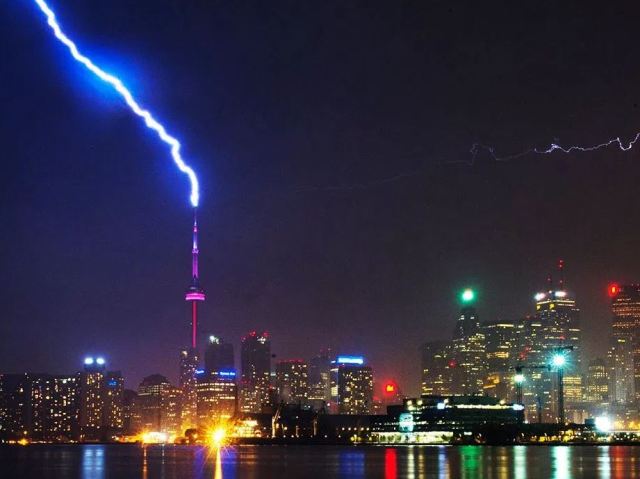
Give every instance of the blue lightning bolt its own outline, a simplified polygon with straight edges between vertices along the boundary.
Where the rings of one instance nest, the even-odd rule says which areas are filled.
[[[56,19],[55,14],[44,0],[34,0],[47,19],[47,22],[57,39],[66,46],[73,58],[84,66],[101,80],[111,85],[120,95],[135,114],[143,119],[147,127],[155,131],[160,139],[169,146],[172,158],[179,170],[188,176],[191,186],[190,202],[196,208],[199,202],[199,185],[197,177],[193,169],[185,163],[180,152],[181,144],[176,138],[167,133],[166,129],[152,115],[149,111],[140,106],[133,96],[120,79],[106,72],[96,65],[79,51],[76,45],[62,30]]]

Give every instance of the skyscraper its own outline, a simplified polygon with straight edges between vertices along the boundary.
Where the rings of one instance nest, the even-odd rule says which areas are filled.
[[[107,438],[123,433],[124,429],[124,380],[120,371],[108,371],[105,376],[105,380],[103,392],[104,401],[103,418],[103,422],[105,430],[105,434]]]
[[[66,376],[36,375],[31,375],[31,422],[29,435],[32,440],[60,442],[78,440],[79,433],[78,425],[80,386],[80,374]]]
[[[555,288],[550,275],[548,279],[548,290],[535,294],[535,317],[525,320],[524,365],[551,365],[553,355],[559,351],[566,351],[567,362],[564,367],[563,384],[566,417],[571,421],[581,422],[584,415],[582,372],[582,348],[580,314],[575,301],[565,287],[563,275],[564,262],[560,261],[559,266],[560,279],[559,288]],[[534,408],[541,408],[543,420],[554,423],[558,416],[557,374],[550,369],[541,368],[532,373],[529,379],[525,395],[535,399],[535,404],[525,401],[530,415]]]
[[[613,403],[621,405],[630,404],[640,400],[640,284],[633,284],[623,285],[611,284],[608,289],[611,300],[612,320],[610,355],[610,399]]]
[[[331,367],[331,359],[329,350],[324,350],[310,360],[308,370],[309,396],[309,400],[312,406],[317,410],[324,410],[331,401],[331,377],[330,373]]]
[[[198,428],[202,430],[210,430],[217,424],[232,417],[237,412],[238,396],[236,380],[236,373],[234,369],[218,369],[210,372],[204,371],[199,371],[197,376],[198,406]]]
[[[233,345],[214,335],[209,335],[205,351],[205,372],[209,373],[224,370],[235,370],[234,355]]]
[[[306,403],[308,399],[308,371],[307,364],[302,360],[285,360],[277,363],[276,368],[276,385],[278,397],[278,401],[288,404],[297,404]]]
[[[205,294],[203,289],[200,285],[198,259],[199,255],[198,240],[198,227],[196,210],[194,207],[192,238],[192,275],[191,282],[185,294],[185,300],[191,305],[191,346],[180,352],[180,370],[179,375],[180,381],[179,385],[182,392],[182,429],[195,428],[197,423],[197,383],[195,374],[198,364],[198,356],[197,352],[198,342],[197,338],[198,328],[198,303],[205,301]]]
[[[332,381],[331,385],[332,401],[330,408],[332,412],[343,414],[370,414],[373,403],[373,373],[371,367],[364,365],[364,358],[360,356],[352,356],[340,355],[332,362],[331,377]]]
[[[136,428],[141,432],[161,432],[170,435],[177,435],[181,433],[180,428],[181,423],[180,404],[181,390],[171,385],[165,376],[158,374],[154,374],[144,378],[138,388],[138,393],[135,402],[135,413],[139,418],[139,423]]]
[[[254,331],[242,337],[241,352],[241,372],[240,395],[240,409],[242,412],[253,413],[261,412],[261,410],[269,405],[269,397],[271,366],[271,350],[269,337],[267,332],[258,333]]]
[[[600,357],[590,361],[587,369],[585,391],[585,400],[591,407],[592,415],[596,415],[602,412],[598,410],[608,404],[609,400],[609,381],[606,361]]]
[[[447,396],[452,395],[452,369],[455,365],[453,357],[451,341],[446,341],[433,341],[425,343],[421,348],[422,366],[422,376],[421,391],[422,395],[440,395]]]
[[[484,386],[484,392],[488,395],[507,400],[515,398],[515,391],[513,381],[513,369],[521,357],[524,332],[524,322],[520,320],[501,320],[483,323],[481,329],[485,336],[486,350],[487,377]]]
[[[88,357],[84,360],[84,370],[81,374],[80,387],[80,410],[79,414],[80,430],[80,441],[98,441],[103,440],[104,432],[104,423],[103,419],[104,403],[104,395],[103,393],[106,368],[104,359],[100,357],[96,358]]]
[[[197,427],[197,381],[196,372],[198,368],[198,357],[194,349],[183,349],[180,353],[179,387],[182,392],[181,420],[181,424],[180,428],[182,432]]]
[[[453,394],[467,395],[472,394],[482,394],[483,386],[487,371],[485,336],[481,329],[476,310],[473,306],[475,299],[475,293],[471,290],[465,290],[461,297],[463,305],[454,330],[452,345],[453,361],[452,366],[452,390]]]
[[[16,441],[14,440],[28,439],[30,433],[31,423],[30,419],[31,413],[31,377],[27,374],[0,374],[0,439]]]

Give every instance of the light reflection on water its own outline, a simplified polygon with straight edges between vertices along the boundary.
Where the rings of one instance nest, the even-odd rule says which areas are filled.
[[[572,479],[572,475],[571,473],[572,469],[571,458],[572,448],[565,446],[553,446],[551,447],[553,462],[553,479]]]
[[[26,447],[0,446],[0,461],[3,478],[5,471],[16,471],[12,476],[28,479],[56,477],[78,477],[84,479],[104,479],[114,477],[125,479],[155,478],[260,479],[267,477],[312,479],[319,478],[362,478],[377,477],[387,479],[426,478],[450,479],[501,478],[534,479],[541,477],[559,479],[577,479],[581,477],[608,479],[637,478],[640,461],[640,447],[622,446],[517,446],[511,447],[455,446],[384,446],[242,446],[217,448],[177,446],[94,445],[45,446],[34,445]]]
[[[84,445],[82,453],[82,479],[103,479],[105,476],[105,445]]]

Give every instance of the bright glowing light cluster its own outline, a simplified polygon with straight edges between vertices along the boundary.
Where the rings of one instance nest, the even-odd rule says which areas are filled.
[[[74,42],[64,33],[58,23],[54,13],[44,0],[34,0],[47,19],[47,23],[53,31],[55,36],[62,44],[66,46],[73,58],[84,66],[101,80],[111,85],[124,100],[132,112],[143,119],[147,127],[156,132],[159,138],[170,147],[171,155],[179,170],[188,176],[191,186],[191,192],[190,199],[192,206],[197,207],[199,202],[199,184],[194,170],[186,164],[181,155],[181,144],[176,138],[168,134],[164,126],[157,121],[148,110],[141,107],[120,79],[106,72],[81,53]]]
[[[91,356],[84,358],[84,365],[89,366],[96,364],[100,366],[102,366],[106,364],[106,360],[102,357],[96,357],[98,358],[90,357]]]
[[[566,358],[564,354],[555,354],[552,359],[552,362],[554,366],[560,368],[564,366],[566,362]]]
[[[462,292],[461,297],[462,301],[466,303],[469,302],[473,301],[475,298],[475,292],[471,289],[467,288]]]
[[[599,416],[595,418],[594,423],[597,431],[606,433],[611,431],[613,427],[611,420],[606,416]]]
[[[211,441],[214,446],[221,446],[224,442],[227,435],[227,432],[225,428],[221,427],[219,427],[214,430],[211,435]]]

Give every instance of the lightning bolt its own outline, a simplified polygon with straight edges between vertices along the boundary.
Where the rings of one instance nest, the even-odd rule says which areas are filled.
[[[46,18],[48,24],[55,36],[68,50],[74,59],[83,65],[102,81],[111,85],[124,100],[133,113],[144,120],[145,125],[150,129],[156,132],[159,138],[170,147],[170,152],[173,160],[181,172],[188,176],[191,187],[190,201],[193,207],[197,207],[199,202],[199,185],[197,177],[194,171],[183,159],[180,152],[181,144],[176,138],[168,134],[164,126],[156,120],[150,112],[142,107],[136,100],[120,79],[102,69],[80,52],[76,45],[62,30],[57,21],[55,14],[44,0],[34,0]]]
[[[471,159],[469,163],[473,164],[480,150],[484,150],[488,152],[494,161],[507,161],[519,158],[531,154],[550,154],[556,151],[568,154],[575,152],[590,152],[616,145],[622,151],[627,151],[631,150],[640,138],[640,131],[632,139],[626,143],[619,137],[610,140],[596,145],[588,146],[581,146],[577,145],[564,147],[556,143],[551,143],[547,148],[531,148],[522,152],[502,157],[497,156],[493,147],[477,143],[473,144],[470,151],[471,155]]]

